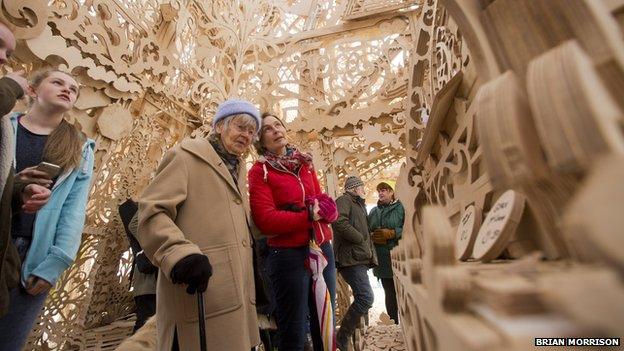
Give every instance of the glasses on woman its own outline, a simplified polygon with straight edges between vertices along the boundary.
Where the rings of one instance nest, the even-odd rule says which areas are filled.
[[[233,125],[236,131],[242,134],[247,134],[250,136],[251,136],[255,135],[256,131],[256,129],[254,126],[239,124],[241,123],[233,123]]]

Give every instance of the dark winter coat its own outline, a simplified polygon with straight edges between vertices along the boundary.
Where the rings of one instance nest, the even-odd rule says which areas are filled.
[[[371,232],[379,228],[392,229],[395,231],[395,238],[389,239],[385,245],[374,244],[378,259],[379,265],[373,269],[374,275],[379,278],[392,278],[392,270],[390,252],[394,247],[398,245],[398,242],[401,237],[405,218],[404,209],[400,201],[398,200],[386,205],[380,205],[372,209],[368,217],[369,221],[369,227]]]
[[[0,79],[0,192],[0,305],[0,316],[4,315],[8,308],[9,290],[16,286],[19,282],[19,271],[21,263],[17,251],[11,243],[10,233],[11,217],[12,210],[11,205],[12,199],[14,194],[13,169],[14,136],[9,118],[4,116],[14,107],[17,99],[23,95],[22,88],[13,80],[7,77]]]
[[[133,258],[133,265],[131,273],[131,279],[134,297],[145,295],[149,295],[156,294],[156,286],[158,269],[149,262],[144,255],[143,251],[138,240],[138,204],[131,199],[128,199],[118,207],[120,215],[128,241],[132,250]]]
[[[338,218],[332,225],[334,232],[334,250],[337,267],[343,267],[364,264],[372,267],[377,265],[377,260],[370,234],[368,229],[367,216],[365,204],[363,199],[350,193],[345,193],[336,200],[339,216]]]

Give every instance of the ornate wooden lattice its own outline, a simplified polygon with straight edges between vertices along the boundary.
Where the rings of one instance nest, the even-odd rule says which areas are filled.
[[[617,311],[609,311],[605,306],[619,304],[623,297],[619,262],[622,256],[599,246],[618,239],[606,228],[617,228],[619,221],[604,207],[616,206],[616,198],[607,199],[603,190],[615,186],[616,156],[595,166],[600,155],[622,154],[622,81],[624,69],[622,32],[608,11],[617,17],[621,4],[580,1],[463,1],[441,0],[424,2],[420,19],[412,22],[413,47],[406,116],[406,163],[403,167],[398,188],[407,213],[402,242],[392,254],[404,336],[409,350],[519,350],[532,348],[533,338],[548,334],[559,336],[614,335],[622,332]],[[496,237],[493,256],[482,255],[465,262],[457,261],[461,229],[481,246]],[[611,290],[599,298],[605,302],[596,304],[589,281]],[[511,204],[510,216],[485,217],[481,226],[481,213],[500,211]],[[601,321],[586,318],[600,310],[606,317]],[[499,219],[507,222],[494,231],[487,228]],[[519,325],[529,321],[540,328],[522,329]],[[508,190],[506,203],[494,203]],[[470,228],[464,218],[479,217]],[[588,175],[588,184],[578,191]],[[588,210],[597,205],[604,210]],[[573,203],[575,211],[566,208]]]

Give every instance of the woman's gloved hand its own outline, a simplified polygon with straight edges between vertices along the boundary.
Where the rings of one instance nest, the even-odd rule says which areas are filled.
[[[317,197],[320,209],[319,213],[323,220],[329,223],[334,222],[338,217],[338,213],[337,206],[335,200],[326,194],[324,192]]]
[[[313,208],[316,210],[314,214],[317,216],[314,220],[320,219],[326,222],[330,223],[335,221],[338,217],[337,206],[333,198],[324,193],[315,196],[311,196],[306,198],[306,204],[308,208],[310,208],[310,204],[314,204]]]
[[[212,274],[212,267],[207,256],[200,254],[192,254],[183,258],[175,264],[171,271],[170,277],[172,282],[175,284],[188,284],[186,292],[192,295],[198,292],[202,293],[206,291],[209,280]]]
[[[382,245],[386,244],[388,239],[392,239],[396,236],[395,231],[394,229],[379,228],[379,229],[374,230],[372,234],[372,240],[374,244]]]

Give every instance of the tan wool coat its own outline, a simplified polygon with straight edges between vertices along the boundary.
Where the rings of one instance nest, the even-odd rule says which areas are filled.
[[[202,253],[208,256],[213,270],[204,299],[207,344],[209,350],[247,351],[260,343],[255,305],[252,242],[249,227],[250,222],[244,162],[240,166],[237,186],[223,162],[207,139],[186,139],[167,153],[158,168],[156,176],[143,193],[139,202],[139,241],[149,259],[160,268],[157,287],[157,316],[158,350],[170,351],[176,327],[180,350],[199,350],[197,297],[186,293],[186,285],[171,283],[170,273],[174,265],[181,259],[191,254]]]

